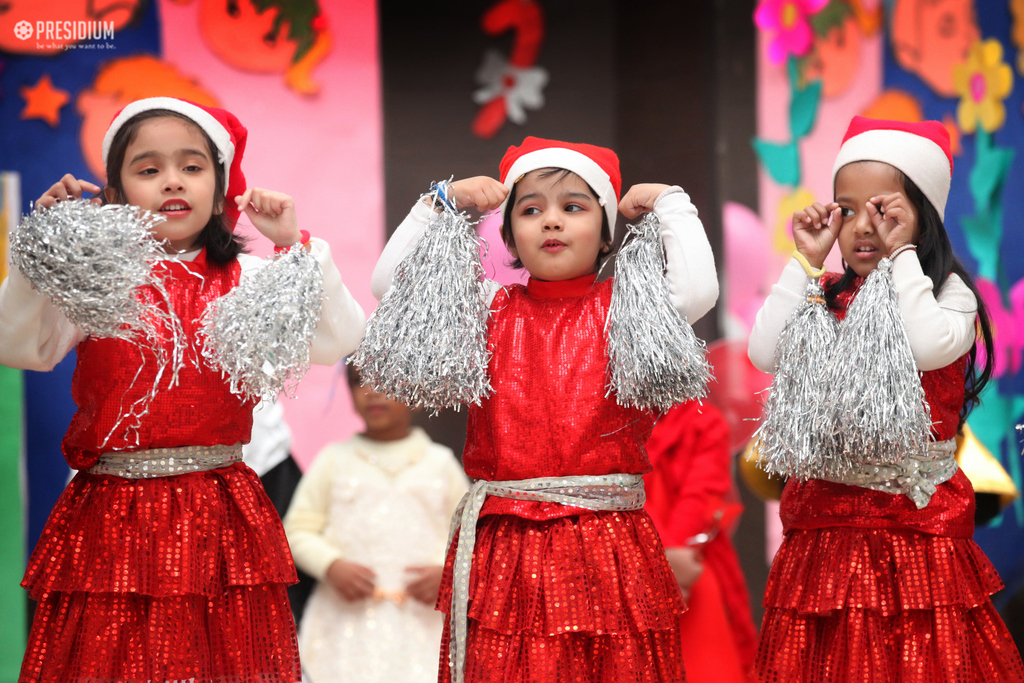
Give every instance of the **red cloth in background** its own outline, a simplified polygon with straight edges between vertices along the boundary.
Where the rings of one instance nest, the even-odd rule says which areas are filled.
[[[710,531],[716,526],[715,513],[723,513],[721,532],[704,547],[705,575],[714,575],[710,580],[698,579],[691,593],[692,611],[682,615],[681,622],[706,619],[709,625],[715,622],[714,615],[724,610],[742,669],[747,672],[753,662],[757,646],[757,636],[750,609],[748,591],[729,533],[729,517],[735,516],[739,504],[730,501],[733,482],[728,425],[721,413],[711,405],[692,402],[676,407],[662,416],[655,426],[647,447],[653,470],[644,477],[647,496],[646,510],[651,516],[666,548],[684,546],[689,538]],[[689,680],[698,683],[696,659],[705,659],[709,649],[716,649],[716,639],[706,629],[692,625],[681,629],[683,640],[683,655]],[[698,602],[706,604],[708,609],[697,610]]]

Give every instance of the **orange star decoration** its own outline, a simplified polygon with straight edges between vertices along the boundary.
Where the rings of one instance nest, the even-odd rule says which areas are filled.
[[[21,120],[36,119],[43,119],[52,127],[56,127],[60,120],[59,109],[70,101],[70,96],[68,92],[54,87],[49,74],[44,74],[35,86],[22,86],[21,95],[26,101],[26,105],[21,114]]]
[[[957,110],[957,117],[960,128],[964,133],[974,133],[979,123],[985,131],[991,133],[1001,128],[1005,121],[1005,108],[1002,101],[1012,92],[1013,76],[1011,68],[1003,62],[1003,47],[997,39],[976,42],[971,48],[966,61],[953,68],[953,82],[955,91],[961,97]]]

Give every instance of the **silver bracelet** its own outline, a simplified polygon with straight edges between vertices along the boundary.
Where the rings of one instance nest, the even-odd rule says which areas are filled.
[[[895,250],[890,254],[888,258],[893,261],[894,261],[896,257],[905,251],[910,250],[917,251],[917,245],[911,244],[905,244]]]

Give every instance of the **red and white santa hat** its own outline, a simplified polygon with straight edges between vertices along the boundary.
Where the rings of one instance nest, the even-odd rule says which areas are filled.
[[[247,139],[247,130],[234,115],[223,109],[201,105],[182,99],[167,97],[154,97],[137,100],[127,105],[115,115],[104,137],[102,148],[103,163],[106,165],[111,145],[118,131],[136,115],[153,110],[168,110],[187,117],[209,136],[215,147],[219,161],[224,169],[225,202],[224,215],[228,226],[234,229],[240,214],[233,199],[245,192],[246,182],[241,169],[241,163]]]
[[[860,161],[876,161],[888,164],[900,170],[917,185],[943,218],[950,187],[953,164],[949,134],[944,125],[936,120],[913,123],[868,118],[855,115],[849,126],[833,168],[833,186],[838,172],[845,165]]]
[[[580,176],[594,191],[607,216],[611,235],[614,240],[619,198],[621,190],[621,176],[618,156],[610,149],[582,143],[571,143],[528,136],[520,146],[510,146],[500,164],[500,180],[510,191],[518,180],[531,171],[546,168],[566,169]],[[503,213],[507,201],[500,206]]]

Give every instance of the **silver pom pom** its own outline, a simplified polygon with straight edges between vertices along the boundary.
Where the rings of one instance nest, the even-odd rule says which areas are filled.
[[[125,339],[152,353],[157,365],[156,379],[143,396],[122,409],[114,425],[103,441],[104,446],[121,426],[128,444],[137,444],[137,429],[165,379],[167,389],[177,385],[179,371],[184,364],[189,347],[180,321],[172,308],[154,305],[139,290],[150,287],[159,299],[168,300],[162,279],[160,262],[167,254],[151,232],[165,217],[135,207],[117,204],[101,205],[82,199],[60,202],[49,208],[38,209],[24,218],[19,228],[11,237],[11,261],[38,292],[45,295],[77,328],[90,337]]]
[[[210,304],[203,313],[199,335],[202,342],[202,354],[208,364],[228,378],[232,392],[252,400],[260,399],[275,400],[281,392],[291,396],[309,368],[310,349],[320,317],[323,298],[322,272],[318,261],[300,245],[295,245],[278,258],[269,257],[265,266],[256,271],[228,293]]]
[[[609,363],[608,396],[614,391],[619,405],[664,411],[677,404],[705,397],[711,374],[704,342],[696,337],[690,325],[671,304],[665,271],[666,261],[659,231],[660,219],[650,211],[635,225],[628,226],[631,238],[619,251],[615,264],[616,272],[606,328]]]
[[[762,421],[755,435],[756,441],[755,449],[761,452],[759,466],[769,474],[804,479],[826,476],[820,462],[817,426],[820,422],[825,386],[822,373],[836,347],[839,324],[837,318],[826,308],[823,289],[818,282],[812,282],[807,287],[805,300],[794,312],[779,338],[775,353],[775,375],[764,406]]]
[[[855,463],[896,465],[911,456],[924,457],[931,428],[930,412],[903,322],[891,273],[892,261],[884,257],[871,273],[853,301],[841,326],[834,353],[823,374],[826,392],[819,436],[823,456],[829,471],[845,472]]]
[[[165,218],[134,207],[115,204],[100,206],[83,199],[58,202],[50,208],[37,209],[24,218],[19,228],[11,237],[11,261],[38,292],[45,295],[77,327],[88,336],[138,341],[140,337],[154,337],[155,331],[150,315],[155,312],[136,296],[136,289],[148,285],[159,285],[160,279],[150,264],[166,256],[162,246],[152,237],[151,230]]]
[[[477,404],[492,391],[487,372],[490,355],[487,346],[487,321],[489,312],[485,300],[479,238],[471,222],[448,201],[449,191],[447,183],[439,183],[426,195],[444,208],[431,219],[424,235],[415,248],[397,267],[391,287],[367,322],[365,337],[349,361],[359,368],[364,382],[393,399],[414,407],[422,406],[435,413],[446,407],[459,408],[461,404]]]

